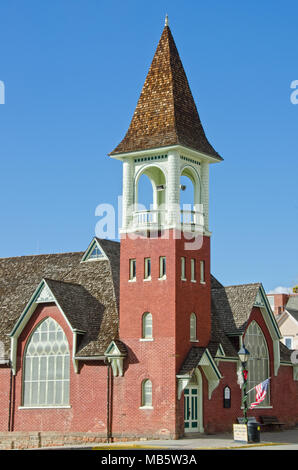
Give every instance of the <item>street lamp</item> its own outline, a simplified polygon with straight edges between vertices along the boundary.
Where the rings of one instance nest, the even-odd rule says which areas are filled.
[[[243,394],[244,414],[244,424],[247,424],[248,421],[247,416],[247,391],[246,393],[247,385],[247,378],[248,372],[246,368],[248,359],[250,354],[248,350],[246,349],[244,343],[238,352],[238,355],[241,362],[242,367],[243,381],[244,379],[243,386]]]

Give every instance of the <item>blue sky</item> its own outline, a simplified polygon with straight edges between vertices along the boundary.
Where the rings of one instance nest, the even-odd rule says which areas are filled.
[[[211,193],[210,224],[212,232],[212,271],[225,285],[261,281],[266,290],[298,284],[298,252],[297,248],[298,216],[297,178],[298,170],[298,106],[291,103],[291,82],[298,79],[298,33],[297,26],[298,2],[290,0],[284,2],[268,0],[244,2],[226,0],[194,1],[146,1],[55,0],[44,2],[37,0],[0,2],[0,79],[5,85],[5,104],[0,106],[0,177],[1,257],[84,250],[93,236],[97,219],[94,208],[102,202],[116,204],[122,185],[122,164],[107,157],[125,134],[163,28],[165,13],[169,15],[170,24],[207,136],[215,148],[224,158],[224,162],[211,167]]]

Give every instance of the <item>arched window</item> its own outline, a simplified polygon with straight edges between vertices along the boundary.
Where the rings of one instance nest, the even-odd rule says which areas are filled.
[[[146,312],[143,314],[142,321],[142,338],[145,339],[152,339],[153,330],[152,319],[152,314],[148,312]]]
[[[248,374],[247,381],[247,390],[249,390],[269,377],[269,355],[266,341],[262,331],[258,324],[253,320],[248,327],[244,337],[244,342],[245,346],[250,353],[249,359],[247,365]],[[270,391],[268,387],[266,396],[261,405],[262,407],[270,404]],[[249,404],[255,401],[256,392],[254,388],[248,395],[248,404]]]
[[[68,342],[64,332],[58,323],[51,318],[47,318],[38,325],[31,336],[27,344],[24,355],[23,402],[23,406],[61,406],[69,404],[69,386],[70,358]]]
[[[147,379],[142,382],[142,397],[141,402],[142,406],[148,406],[152,407],[152,384],[150,380]]]
[[[190,341],[196,341],[197,339],[197,319],[195,313],[191,313],[190,318]]]

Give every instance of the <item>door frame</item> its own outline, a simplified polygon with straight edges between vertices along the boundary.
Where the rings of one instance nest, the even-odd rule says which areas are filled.
[[[197,399],[198,413],[198,429],[193,433],[197,432],[202,433],[204,432],[203,421],[203,385],[202,376],[200,371],[197,367],[194,372],[197,383],[198,384],[191,384],[185,388],[187,389],[196,388],[198,391]],[[184,432],[188,434],[191,434],[191,429],[187,428],[184,427]],[[183,413],[185,413],[185,396],[184,399]],[[184,416],[183,414],[183,418],[184,420]]]

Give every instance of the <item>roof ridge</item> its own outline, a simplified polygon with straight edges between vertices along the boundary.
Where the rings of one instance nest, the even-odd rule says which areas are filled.
[[[260,286],[263,284],[259,282],[255,282],[257,283],[248,283],[232,285],[224,286],[223,285],[224,289],[229,288],[236,287],[255,286]]]
[[[84,251],[79,251],[81,252],[70,252],[52,253],[45,253],[39,254],[33,255],[35,254],[29,255],[24,255],[8,257],[0,257],[0,261],[5,260],[9,260],[18,259],[35,257],[35,258],[39,257],[48,256],[75,255],[75,254],[79,255],[84,254]]]

